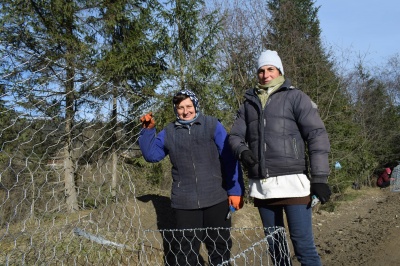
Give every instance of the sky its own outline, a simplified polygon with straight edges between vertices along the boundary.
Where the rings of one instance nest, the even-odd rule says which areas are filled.
[[[372,66],[376,64],[380,65],[384,65],[390,57],[400,53],[400,0],[315,0],[315,7],[320,6],[318,17],[320,21],[321,35],[321,39],[325,46],[332,48],[338,58],[346,58],[355,61],[360,56],[366,64]]]

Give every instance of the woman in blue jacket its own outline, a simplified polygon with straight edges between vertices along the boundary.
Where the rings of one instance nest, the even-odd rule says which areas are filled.
[[[245,94],[245,101],[240,107],[229,137],[229,142],[234,153],[248,169],[250,196],[254,198],[254,205],[258,207],[262,222],[267,235],[271,234],[276,226],[284,227],[284,213],[285,214],[295,254],[302,265],[321,265],[321,261],[315,246],[312,228],[312,212],[310,206],[311,196],[316,195],[322,204],[329,200],[331,192],[327,182],[329,173],[328,155],[330,150],[330,144],[324,124],[319,115],[317,107],[305,93],[293,87],[288,79],[284,77],[284,70],[281,60],[276,51],[267,50],[261,54],[258,60],[257,73],[259,83],[256,88],[247,90]],[[270,251],[276,265],[291,265],[290,257],[282,256],[281,249],[286,247],[279,241],[273,241],[270,236]],[[306,160],[306,151],[308,155]]]
[[[200,111],[197,97],[192,91],[184,90],[177,93],[173,98],[173,103],[176,120],[166,126],[163,130],[156,134],[155,122],[151,112],[141,118],[143,129],[140,134],[139,145],[145,160],[149,162],[158,162],[169,155],[172,166],[172,172],[171,207],[173,208],[176,222],[176,229],[227,228],[231,227],[231,220],[226,218],[230,204],[237,210],[241,208],[243,204],[242,196],[244,192],[242,173],[238,162],[231,152],[228,142],[227,132],[219,121],[214,117],[203,115]],[[229,229],[222,230],[207,230],[204,236],[204,230],[183,230],[184,234],[178,236],[178,244],[175,248],[176,265],[198,265],[199,259],[200,240],[203,240],[208,250],[208,258],[210,265],[217,265],[230,258],[231,241]]]

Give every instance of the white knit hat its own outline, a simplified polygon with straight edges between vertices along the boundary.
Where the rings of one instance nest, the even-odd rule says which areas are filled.
[[[279,69],[282,75],[284,75],[284,71],[282,63],[280,58],[277,52],[275,51],[269,50],[265,50],[267,51],[262,52],[259,58],[258,59],[258,67],[257,69],[261,68],[261,67],[266,65],[270,65],[274,66]]]

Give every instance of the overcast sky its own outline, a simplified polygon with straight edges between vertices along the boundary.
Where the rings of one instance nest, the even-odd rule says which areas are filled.
[[[395,54],[400,52],[400,0],[317,0],[315,6],[320,6],[319,13],[320,27],[322,31],[321,38],[324,43],[332,47],[336,54],[340,57],[344,54],[346,58],[350,56],[356,58],[359,54],[366,60],[365,63],[372,65],[375,63],[379,65],[385,63],[387,59]]]

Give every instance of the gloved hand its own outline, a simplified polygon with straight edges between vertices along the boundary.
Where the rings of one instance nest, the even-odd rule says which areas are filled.
[[[241,154],[240,159],[243,164],[246,168],[250,168],[257,164],[257,162],[252,152],[253,151],[248,150],[244,150]]]
[[[331,191],[329,185],[325,183],[311,183],[311,196],[314,195],[316,195],[322,204],[324,204],[328,201],[329,201],[331,195]]]
[[[230,195],[232,196],[228,196],[229,204],[230,205],[231,205],[237,210],[241,209],[243,206],[244,205],[243,198],[242,196],[238,196]]]
[[[152,112],[149,112],[149,113],[145,115],[140,118],[140,122],[142,122],[142,127],[145,128],[149,129],[154,128],[155,124],[155,121],[153,117]]]

